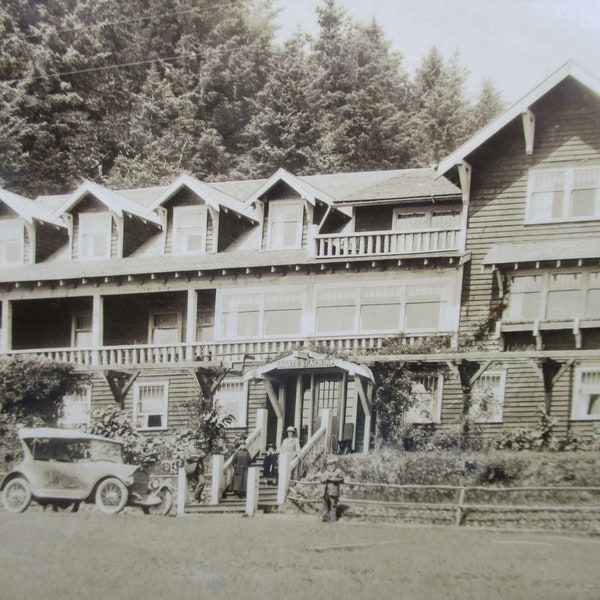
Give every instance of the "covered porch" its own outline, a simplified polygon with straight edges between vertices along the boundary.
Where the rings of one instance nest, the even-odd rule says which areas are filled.
[[[252,370],[245,374],[246,380],[261,380],[264,384],[268,401],[267,439],[279,448],[286,428],[292,425],[297,430],[302,447],[321,426],[324,411],[328,411],[331,419],[331,445],[329,450],[335,452],[367,452],[371,444],[373,376],[368,367],[347,361],[334,356],[307,350],[296,350]]]

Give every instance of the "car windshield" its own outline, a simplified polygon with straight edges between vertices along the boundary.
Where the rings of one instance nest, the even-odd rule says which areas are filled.
[[[38,438],[24,440],[31,452],[34,460],[65,462],[86,462],[104,460],[119,463],[123,463],[121,444],[108,440],[85,440]]]

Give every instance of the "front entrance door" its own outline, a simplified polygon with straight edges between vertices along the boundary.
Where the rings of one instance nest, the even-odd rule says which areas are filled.
[[[299,432],[301,445],[321,427],[323,409],[329,409],[332,417],[332,450],[338,450],[338,432],[340,419],[344,416],[345,380],[340,373],[309,374],[305,373],[290,378],[286,381],[285,390],[286,403],[285,410],[285,427],[292,425],[300,427]]]

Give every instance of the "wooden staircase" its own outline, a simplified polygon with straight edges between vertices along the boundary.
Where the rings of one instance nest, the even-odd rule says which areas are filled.
[[[193,514],[204,513],[202,514],[244,513],[246,509],[246,499],[238,497],[229,490],[218,505],[212,505],[204,503],[186,503],[185,508],[185,514]],[[278,490],[277,485],[271,486],[267,485],[266,479],[262,476],[264,459],[262,455],[258,455],[252,462],[251,467],[260,467],[258,510],[265,512],[271,512],[277,509],[277,500]],[[205,499],[210,492],[209,485],[203,490]]]

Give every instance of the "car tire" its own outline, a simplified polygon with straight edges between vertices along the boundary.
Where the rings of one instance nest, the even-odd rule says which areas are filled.
[[[128,495],[127,487],[117,478],[107,478],[99,483],[95,495],[95,504],[100,510],[106,514],[117,514],[127,505]]]
[[[165,487],[158,491],[157,494],[162,500],[161,504],[150,506],[143,507],[144,514],[164,516],[168,516],[171,510],[173,502],[173,496],[172,491]]]
[[[6,484],[2,493],[2,501],[4,509],[9,512],[16,513],[24,512],[29,506],[32,498],[31,488],[29,482],[24,477],[15,477]]]

